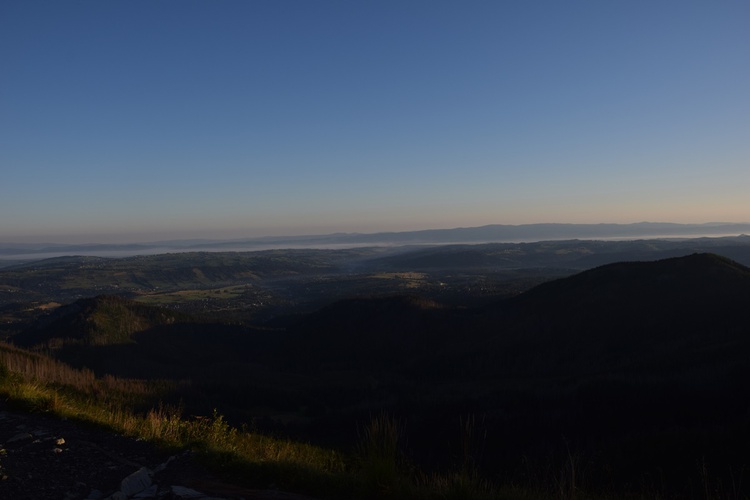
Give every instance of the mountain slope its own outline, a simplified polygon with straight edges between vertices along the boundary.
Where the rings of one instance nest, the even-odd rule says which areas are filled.
[[[468,350],[497,356],[496,361],[483,363],[488,373],[586,373],[619,369],[663,369],[671,363],[686,363],[692,358],[697,365],[708,363],[709,356],[737,358],[738,348],[747,349],[750,333],[746,312],[750,297],[750,269],[728,259],[712,254],[695,255],[652,262],[633,262],[607,265],[566,278],[543,284],[509,301],[487,308],[478,328],[484,332],[481,344],[469,346]]]
[[[32,328],[14,337],[14,343],[21,346],[29,346],[44,344],[50,347],[58,347],[64,344],[93,345],[109,345],[129,343],[135,333],[147,330],[157,326],[192,321],[189,316],[164,309],[143,304],[117,296],[98,296],[93,298],[81,299],[73,303],[59,308]]]
[[[457,311],[443,307],[432,301],[412,296],[392,296],[390,297],[360,298],[340,301],[309,315],[290,328],[288,341],[282,356],[292,365],[310,370],[344,370],[367,371],[390,370],[417,357],[429,355],[435,346],[443,342],[446,334],[450,334],[449,324],[454,324],[458,315]]]
[[[614,263],[538,286],[509,300],[472,310],[421,306],[412,299],[362,299],[340,302],[307,318],[291,333],[284,353],[296,352],[306,364],[297,366],[312,382],[317,376],[331,393],[344,394],[347,386],[356,387],[348,410],[331,398],[323,400],[331,415],[371,411],[384,407],[408,418],[413,426],[409,441],[428,451],[438,436],[447,435],[462,415],[479,415],[489,432],[483,443],[486,459],[512,470],[521,455],[540,460],[557,450],[565,456],[591,456],[603,468],[590,472],[606,481],[618,474],[617,481],[627,482],[645,471],[677,489],[701,458],[725,471],[744,462],[750,441],[750,324],[747,313],[750,302],[750,269],[718,255],[697,254],[651,262]]]
[[[667,292],[679,299],[684,299],[691,295],[705,299],[720,295],[730,297],[739,292],[744,293],[750,280],[750,269],[727,258],[714,254],[704,253],[681,257],[645,262],[624,262],[606,265],[580,273],[574,276],[541,285],[519,297],[518,303],[535,300],[544,300],[545,296],[571,303],[579,301],[587,296],[601,300],[607,300],[616,294],[633,295],[643,298],[644,292],[649,299],[653,299]]]

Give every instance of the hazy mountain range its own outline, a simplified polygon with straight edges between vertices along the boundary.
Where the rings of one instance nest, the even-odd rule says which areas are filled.
[[[512,225],[488,225],[479,227],[396,232],[364,233],[338,233],[323,235],[279,236],[224,240],[194,239],[121,244],[67,244],[45,243],[32,244],[14,243],[0,243],[0,259],[34,259],[69,255],[123,256],[185,251],[241,251],[280,248],[337,248],[363,246],[418,245],[503,242],[525,242],[574,239],[627,239],[680,238],[750,234],[750,223],[725,223],[686,224],[641,222],[629,224],[561,224],[555,223]]]

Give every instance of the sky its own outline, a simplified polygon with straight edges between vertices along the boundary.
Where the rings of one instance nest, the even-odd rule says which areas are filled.
[[[750,221],[750,3],[746,1],[576,0],[394,0],[206,0],[0,1],[0,242],[123,242],[191,238],[238,238],[255,236],[390,231],[546,222],[587,223]]]

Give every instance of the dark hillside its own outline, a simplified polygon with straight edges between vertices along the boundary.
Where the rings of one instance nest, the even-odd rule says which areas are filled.
[[[165,309],[146,305],[117,296],[98,296],[93,298],[81,299],[71,304],[60,307],[47,316],[42,318],[31,328],[12,338],[15,344],[26,347],[42,344],[50,348],[56,348],[66,344],[89,345],[106,345],[131,343],[133,334],[153,328],[157,326],[196,321],[189,316]]]
[[[317,371],[326,370],[339,370],[372,371],[397,369],[401,365],[429,355],[452,333],[451,327],[461,315],[458,310],[444,307],[430,300],[412,296],[392,296],[386,297],[350,299],[338,302],[306,317],[291,328],[283,355],[294,367]]]
[[[696,254],[657,261],[611,264],[541,285],[517,297],[476,310],[445,308],[404,298],[344,300],[308,317],[291,330],[287,350],[295,367],[313,377],[327,374],[326,388],[351,386],[356,380],[382,382],[377,388],[360,390],[363,412],[373,412],[379,404],[411,422],[410,443],[425,454],[418,458],[428,462],[446,454],[433,436],[449,434],[462,414],[481,415],[487,431],[483,447],[487,466],[512,471],[523,454],[530,462],[564,458],[569,453],[593,463],[589,472],[599,482],[651,484],[679,491],[682,478],[692,475],[701,458],[724,471],[738,471],[745,462],[743,453],[750,444],[750,323],[747,313],[750,300],[750,269],[715,254]],[[357,414],[335,412],[335,400],[327,399],[327,418],[340,423]]]
[[[484,308],[480,314],[466,316],[461,329],[454,332],[455,341],[449,343],[435,356],[421,361],[414,369],[439,380],[462,380],[468,383],[508,385],[510,379],[527,386],[537,384],[546,379],[555,383],[540,387],[546,391],[556,384],[563,391],[575,391],[576,386],[596,380],[624,379],[629,381],[687,384],[691,386],[725,390],[741,382],[741,374],[750,373],[750,322],[746,311],[750,299],[750,270],[728,259],[709,253],[660,261],[613,264],[541,285],[515,298]]]
[[[566,278],[546,283],[507,301],[485,308],[482,324],[477,326],[487,338],[485,342],[507,352],[523,351],[536,358],[547,351],[558,359],[537,369],[565,372],[572,370],[613,369],[612,362],[623,363],[635,356],[646,355],[645,346],[654,348],[664,342],[688,342],[696,349],[707,343],[726,345],[730,342],[744,342],[749,327],[746,312],[750,297],[750,269],[726,258],[711,254],[696,254],[690,256],[651,262],[637,262],[610,264]],[[529,369],[531,365],[525,365],[517,359],[495,364],[495,370]]]
[[[587,369],[612,369],[621,365],[649,364],[651,369],[664,366],[666,361],[657,357],[648,362],[660,350],[674,361],[679,357],[688,357],[690,353],[702,353],[700,360],[694,360],[692,366],[701,365],[712,350],[722,348],[727,356],[733,356],[733,348],[748,341],[747,305],[750,301],[750,269],[728,259],[712,254],[696,254],[691,256],[651,262],[613,264],[587,271],[572,277],[544,284],[518,297],[505,306],[512,309],[511,331],[515,334],[555,350],[562,370],[583,369],[584,359]]]
[[[644,262],[623,262],[606,265],[580,273],[574,276],[544,284],[519,296],[517,303],[542,300],[546,297],[564,300],[569,303],[577,302],[586,297],[597,297],[604,302],[615,296],[648,294],[648,298],[652,299],[668,291],[675,299],[683,299],[689,296],[699,296],[703,299],[713,295],[733,296],[739,292],[745,292],[750,278],[750,269],[732,260],[715,254],[703,253],[682,257]]]
[[[544,442],[564,442],[579,452],[607,457],[615,471],[659,471],[663,481],[676,485],[702,458],[727,471],[744,463],[743,451],[750,443],[750,426],[746,417],[750,404],[750,322],[747,313],[750,300],[750,269],[725,258],[707,253],[659,261],[612,264],[539,286],[513,299],[486,309],[476,327],[483,338],[456,351],[429,370],[446,371],[473,383],[494,388],[473,400],[474,408],[496,413],[491,421],[494,429],[514,429],[500,436],[496,445],[526,436],[519,446],[544,448]]]
[[[102,373],[141,378],[170,377],[188,377],[199,371],[199,367],[235,363],[255,363],[259,360],[268,361],[271,346],[279,342],[271,337],[278,337],[273,331],[255,330],[236,325],[211,323],[185,314],[116,296],[98,296],[59,307],[47,316],[41,318],[30,328],[13,337],[12,342],[19,346],[50,350],[58,357],[79,366],[83,365]]]
[[[273,331],[253,329],[236,325],[211,323],[180,313],[115,296],[99,296],[62,306],[38,320],[34,326],[11,338],[14,344],[51,353],[56,358],[78,368],[88,368],[99,376],[110,375],[140,379],[179,381],[179,391],[163,395],[165,403],[180,404],[188,411],[198,414],[207,414],[219,405],[226,414],[245,414],[247,402],[240,399],[254,395],[250,404],[265,404],[265,397],[278,398],[275,394],[258,396],[259,379],[268,379],[268,370],[264,365],[270,362],[269,353],[278,351],[279,336]],[[282,394],[286,389],[277,387]]]

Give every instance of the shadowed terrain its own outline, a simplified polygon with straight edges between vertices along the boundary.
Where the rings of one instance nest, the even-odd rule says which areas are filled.
[[[111,295],[81,300],[58,308],[12,338],[16,344],[42,350],[76,366],[90,368],[101,375],[182,380],[163,400],[182,405],[188,413],[205,414],[218,407],[234,423],[250,422],[259,430],[350,450],[357,440],[357,429],[375,413],[385,411],[401,419],[409,436],[410,458],[425,468],[439,471],[454,464],[462,446],[458,437],[435,441],[434,436],[455,436],[458,422],[470,417],[481,423],[482,441],[474,444],[474,465],[487,476],[530,480],[529,473],[575,458],[585,470],[592,488],[644,487],[679,491],[701,460],[722,472],[741,472],[749,435],[750,326],[746,312],[750,297],[750,268],[716,254],[695,254],[655,261],[613,263],[540,285],[516,296],[473,307],[447,305],[413,294],[347,299],[287,320],[276,326],[254,327],[211,322]]]

